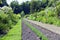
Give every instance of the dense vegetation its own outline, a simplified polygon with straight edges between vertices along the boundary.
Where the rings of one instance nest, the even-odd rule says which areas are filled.
[[[25,14],[29,14],[34,12],[38,12],[44,9],[45,7],[46,9],[47,4],[47,0],[43,1],[38,0],[36,1],[31,0],[31,1],[24,2],[21,4],[18,3],[18,1],[12,1],[10,5],[12,8],[14,12],[14,13],[18,14],[16,13],[21,13],[23,10]]]
[[[5,40],[5,36],[4,35],[6,35],[6,38],[7,38],[7,35],[12,35],[12,33],[15,33],[16,32],[17,35],[19,32],[20,38],[18,38],[19,36],[16,36],[16,40],[17,38],[19,39],[21,39],[21,33],[19,31],[21,31],[21,28],[19,26],[21,26],[21,24],[19,24],[19,23],[17,24],[18,21],[21,23],[19,20],[20,20],[21,16],[20,14],[15,14],[10,5],[10,6],[7,4],[6,0],[0,0],[0,37],[3,37],[0,40]],[[14,30],[16,28],[18,29],[18,31],[17,30]],[[10,31],[12,29],[12,31]],[[6,39],[6,40],[8,40],[8,39]],[[15,27],[18,26],[18,27]],[[12,32],[15,31],[15,32]],[[9,33],[7,34],[7,33]],[[17,25],[16,24],[17,24]],[[13,28],[14,28],[14,29]],[[19,28],[19,29],[18,28]],[[10,31],[10,32],[9,32]],[[10,37],[10,36],[9,36]],[[13,36],[12,36],[13,37]]]
[[[8,5],[6,1],[7,0],[0,0],[0,7],[7,6],[8,6]]]
[[[0,36],[3,34],[9,33],[7,32],[15,26],[13,25],[17,25],[16,24],[19,20],[20,18],[25,16],[25,18],[26,18],[37,21],[45,23],[52,24],[60,26],[60,1],[58,0],[33,0],[21,3],[20,5],[18,2],[19,1],[12,1],[10,5],[7,4],[6,0],[0,0],[0,33],[1,35]]]
[[[29,19],[41,22],[45,23],[52,24],[59,26],[60,26],[60,2],[57,2],[60,0],[52,0],[54,1],[49,1],[47,6],[46,6],[43,11],[42,8],[39,12],[35,12],[31,14],[26,15],[25,17],[27,17]],[[49,3],[52,2],[51,5]],[[49,5],[50,5],[50,6],[49,7]]]
[[[18,14],[14,14],[11,7],[9,7],[5,6],[1,8],[0,11],[0,34],[6,34],[9,30],[10,29],[14,26],[12,25],[15,25],[18,21],[20,17],[20,15]]]

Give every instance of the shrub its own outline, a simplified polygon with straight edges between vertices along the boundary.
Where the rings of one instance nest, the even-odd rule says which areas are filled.
[[[3,14],[5,13],[1,10],[0,11],[0,31],[8,32],[6,31],[10,28],[9,23],[9,19],[7,14]]]
[[[55,8],[51,7],[47,8],[44,10],[42,10],[39,12],[29,15],[29,19],[39,21],[40,23],[40,21],[44,23],[47,23],[56,25],[60,26],[60,19],[59,20],[58,15],[60,17],[60,5],[56,6]]]
[[[15,25],[18,21],[21,16],[18,14],[14,14],[11,8],[6,6],[5,6],[1,8],[0,11],[0,31],[3,33],[7,33],[9,29],[11,29],[13,25]]]
[[[58,16],[60,16],[60,5],[56,6],[56,11]]]
[[[39,15],[41,16],[45,16],[46,15],[45,11],[41,11]]]

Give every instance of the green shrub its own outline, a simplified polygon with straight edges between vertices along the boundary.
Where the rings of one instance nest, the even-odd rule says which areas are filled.
[[[44,9],[46,10],[42,10],[39,12],[35,13],[28,16],[30,18],[28,19],[34,20],[45,23],[52,24],[60,26],[60,18],[59,20],[60,14],[60,5],[58,4],[55,8],[51,7]]]
[[[58,16],[60,16],[60,5],[56,6],[56,11]]]
[[[1,8],[0,11],[0,31],[4,32],[2,33],[7,33],[9,29],[11,29],[13,25],[15,25],[18,21],[21,16],[18,14],[14,14],[11,8],[6,6],[5,6]]]
[[[5,32],[10,28],[9,23],[9,19],[7,14],[5,14],[1,9],[0,12],[0,30]]]
[[[41,11],[39,15],[41,16],[45,16],[46,15],[45,11]]]

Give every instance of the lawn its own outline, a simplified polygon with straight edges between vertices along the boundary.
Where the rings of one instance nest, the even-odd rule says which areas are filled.
[[[45,35],[42,33],[37,29],[30,24],[26,21],[25,20],[25,24],[37,35],[40,39],[44,40],[48,40],[47,36],[46,38]]]
[[[1,40],[21,40],[22,39],[21,36],[22,32],[21,27],[21,20],[19,20],[15,27],[10,30]]]

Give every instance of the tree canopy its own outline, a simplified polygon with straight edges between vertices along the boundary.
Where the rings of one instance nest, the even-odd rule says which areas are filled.
[[[0,0],[0,7],[7,6],[8,6],[8,5],[6,1],[7,0]]]

